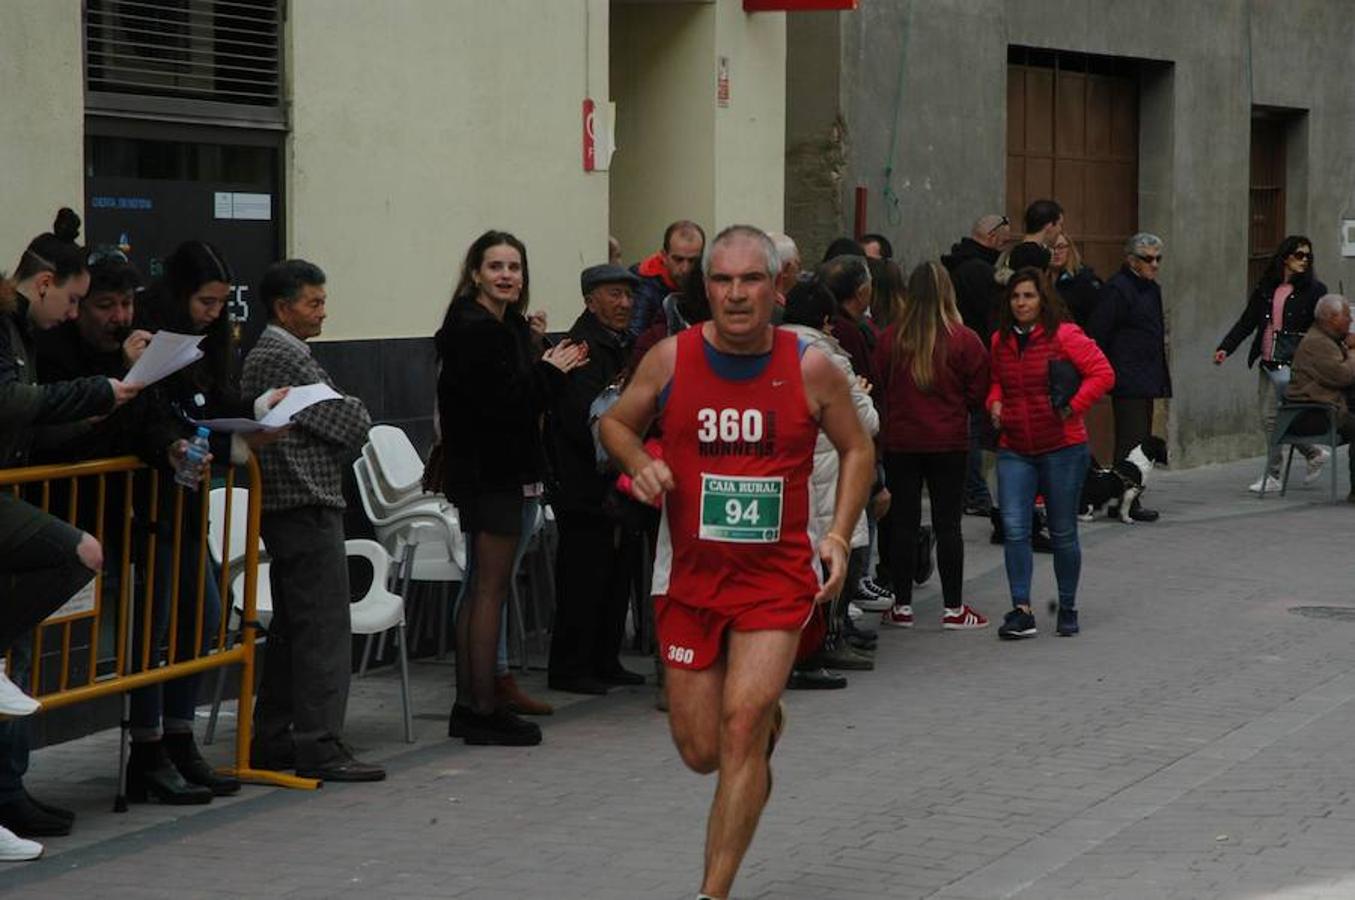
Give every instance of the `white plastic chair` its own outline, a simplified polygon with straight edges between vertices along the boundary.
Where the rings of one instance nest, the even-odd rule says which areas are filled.
[[[436,583],[443,586],[438,644],[440,656],[445,654],[448,607],[450,600],[447,586],[463,581],[466,557],[465,542],[455,509],[434,495],[428,499],[391,509],[382,503],[376,487],[377,478],[366,455],[361,455],[352,463],[360,500],[380,542],[394,560],[398,560],[401,595],[409,601],[412,582]],[[364,652],[363,669],[368,661]]]
[[[379,424],[373,426],[368,433],[368,442],[373,451],[374,460],[378,473],[399,496],[421,493],[425,464],[405,432],[396,426]]]

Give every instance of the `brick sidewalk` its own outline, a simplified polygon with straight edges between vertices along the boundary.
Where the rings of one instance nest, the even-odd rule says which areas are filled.
[[[1348,786],[1355,781],[1354,620],[1294,615],[1294,605],[1355,607],[1349,559],[1355,507],[1326,504],[1323,485],[1259,503],[1244,490],[1261,465],[1258,461],[1168,474],[1155,483],[1149,502],[1164,512],[1160,524],[1129,527],[1101,521],[1084,528],[1083,636],[1057,640],[1042,609],[1038,640],[1004,645],[994,633],[941,633],[935,582],[918,592],[916,630],[882,634],[876,672],[854,674],[846,692],[789,694],[790,729],[776,755],[777,791],[735,889],[738,898],[1282,898],[1355,897],[1355,813]],[[108,732],[35,754],[29,783],[33,793],[80,809],[77,834],[50,842],[45,861],[0,868],[0,891],[47,897],[226,897],[691,898],[698,886],[704,822],[713,784],[683,770],[648,687],[575,703],[544,723],[546,741],[532,750],[469,748],[444,738],[451,668],[425,662],[415,666],[418,744],[400,743],[398,680],[383,671],[355,684],[349,731],[357,747],[391,767],[391,780],[381,785],[333,785],[313,794],[247,787],[239,798],[202,808],[136,807],[126,816],[110,813],[116,737]],[[999,548],[988,545],[986,522],[967,518],[967,600],[997,620],[1008,604]],[[1036,597],[1053,595],[1049,557],[1037,557]]]

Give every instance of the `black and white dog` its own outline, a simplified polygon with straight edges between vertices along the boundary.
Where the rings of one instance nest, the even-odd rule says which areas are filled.
[[[1120,521],[1128,524],[1133,522],[1129,515],[1132,505],[1146,489],[1150,473],[1155,465],[1168,466],[1167,448],[1164,439],[1150,435],[1140,444],[1132,449],[1125,460],[1110,468],[1103,468],[1092,462],[1082,491],[1080,519],[1090,521],[1095,511],[1108,504],[1113,508],[1117,508]]]

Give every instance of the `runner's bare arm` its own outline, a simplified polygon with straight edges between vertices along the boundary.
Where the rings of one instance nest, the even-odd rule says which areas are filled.
[[[851,398],[848,380],[826,355],[811,347],[802,356],[802,365],[807,399],[822,429],[839,453],[839,471],[833,517],[828,536],[819,544],[819,557],[829,566],[829,575],[815,601],[821,602],[835,598],[845,582],[851,534],[864,508],[874,476],[875,456],[872,442],[861,423]]]
[[[662,460],[654,460],[643,448],[643,436],[659,413],[659,395],[672,378],[675,366],[676,340],[670,337],[655,345],[645,356],[617,402],[599,421],[599,436],[604,447],[622,471],[631,476],[637,498],[648,503],[674,486],[672,473]]]

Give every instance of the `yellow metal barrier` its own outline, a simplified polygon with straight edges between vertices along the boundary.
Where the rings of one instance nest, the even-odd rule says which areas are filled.
[[[232,541],[231,528],[236,469],[228,469],[222,525],[219,589],[220,607],[215,637],[204,647],[206,588],[209,555],[210,485],[205,479],[197,493],[189,492],[132,456],[58,465],[0,470],[0,490],[6,490],[96,536],[104,550],[104,568],[93,581],[33,632],[30,691],[42,701],[44,712],[227,666],[240,665],[234,775],[247,782],[313,789],[319,781],[250,767],[257,611],[261,485],[258,462],[252,454],[247,462],[248,501],[244,542]],[[162,534],[172,542],[166,636],[162,644],[152,639],[156,603],[157,543]],[[185,649],[179,635],[181,564],[191,543],[195,590],[192,646]],[[233,546],[243,546],[243,613],[238,643],[232,646],[227,626],[232,606],[229,592]],[[49,640],[60,640],[56,676],[44,678],[45,647]],[[185,535],[186,505],[199,503],[196,533]],[[105,579],[116,571],[117,594],[114,604],[104,604]],[[111,631],[116,650],[102,660],[98,652],[106,631]],[[120,488],[120,509],[108,510],[110,489]],[[88,647],[72,649],[78,631],[86,636]],[[133,602],[136,575],[142,581],[139,605]],[[108,546],[111,523],[116,523],[117,547]],[[137,540],[143,541],[144,556],[134,556]],[[94,496],[92,505],[81,505],[82,493]],[[174,491],[167,503],[161,503],[161,491]],[[173,509],[167,522],[160,521],[164,508]]]

